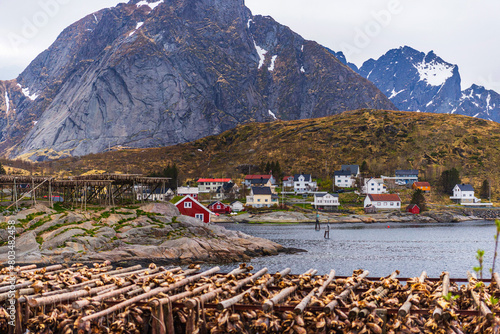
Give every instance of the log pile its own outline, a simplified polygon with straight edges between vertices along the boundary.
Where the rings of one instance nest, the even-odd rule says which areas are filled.
[[[17,267],[16,286],[11,286],[8,267],[0,270],[0,333],[119,333],[124,334],[221,333],[377,333],[498,333],[500,329],[500,318],[496,316],[500,310],[498,300],[500,275],[494,274],[492,279],[479,280],[469,272],[466,279],[454,279],[445,271],[440,278],[428,278],[425,272],[414,278],[401,278],[398,271],[381,278],[369,277],[369,271],[357,270],[350,277],[337,276],[333,269],[328,275],[319,275],[313,268],[301,274],[291,274],[288,268],[274,274],[263,268],[254,272],[253,267],[242,264],[229,273],[221,273],[218,267],[203,271],[195,264],[185,269],[157,267],[154,263],[143,269],[140,265],[115,269],[108,261],[91,265],[76,264],[72,266],[55,265],[41,268],[33,266]],[[11,290],[15,290],[15,326],[10,325]]]

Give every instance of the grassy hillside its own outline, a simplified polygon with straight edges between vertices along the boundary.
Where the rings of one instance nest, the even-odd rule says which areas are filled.
[[[343,164],[360,164],[365,159],[373,174],[393,175],[395,169],[415,168],[420,170],[421,177],[432,182],[438,177],[443,170],[455,167],[460,170],[463,182],[470,182],[478,188],[484,179],[489,179],[495,196],[500,196],[500,124],[464,116],[387,111],[357,110],[330,117],[296,121],[246,124],[216,136],[206,137],[195,142],[160,148],[123,150],[85,156],[80,158],[70,158],[38,164],[37,169],[40,173],[61,174],[80,174],[93,170],[128,173],[147,173],[163,169],[170,163],[176,163],[180,170],[181,181],[202,177],[218,177],[225,176],[240,180],[250,165],[258,165],[263,161],[278,161],[286,173],[308,172],[319,178],[328,178]]]

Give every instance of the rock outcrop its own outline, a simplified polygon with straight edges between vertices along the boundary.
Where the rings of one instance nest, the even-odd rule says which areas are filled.
[[[222,227],[211,224],[206,224],[194,218],[180,215],[176,207],[169,203],[146,204],[138,209],[117,209],[110,211],[87,212],[69,211],[59,213],[51,210],[43,210],[27,216],[22,212],[15,216],[4,216],[5,221],[15,219],[19,225],[18,231],[20,235],[16,238],[16,257],[18,262],[35,263],[46,262],[112,260],[113,261],[140,260],[158,260],[171,263],[204,262],[221,262],[244,261],[256,256],[276,254],[284,250],[280,245],[264,239],[252,237],[240,232],[229,231]],[[0,249],[0,260],[5,261],[7,257],[8,247],[3,245]],[[2,233],[0,241],[4,242],[8,239]],[[16,218],[25,216],[24,220]]]

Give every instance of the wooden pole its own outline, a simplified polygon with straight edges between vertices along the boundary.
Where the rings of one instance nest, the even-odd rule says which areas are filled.
[[[80,322],[83,327],[86,322],[94,319],[103,317],[114,312],[124,308],[129,305],[151,297],[161,293],[165,293],[169,291],[174,290],[180,287],[191,283],[199,279],[204,276],[208,276],[213,274],[219,271],[220,269],[218,266],[209,270],[199,274],[184,279],[180,281],[173,284],[168,284],[162,283],[162,287],[152,290],[147,293],[140,295],[122,302],[102,311],[83,317]]]

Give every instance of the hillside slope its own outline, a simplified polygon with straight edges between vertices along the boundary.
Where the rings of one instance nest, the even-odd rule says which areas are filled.
[[[330,177],[341,164],[359,164],[366,160],[373,174],[392,175],[397,168],[415,168],[421,170],[421,177],[432,181],[445,169],[455,167],[459,169],[465,182],[472,182],[477,188],[484,179],[490,179],[494,193],[500,189],[500,124],[494,122],[457,115],[367,110],[358,110],[322,118],[295,121],[247,124],[225,132],[220,135],[207,137],[194,142],[161,148],[124,150],[46,162],[38,165],[46,173],[69,172],[79,174],[93,169],[111,172],[147,173],[159,170],[171,163],[177,163],[183,180],[201,177],[216,177],[227,176],[235,179],[242,178],[249,165],[258,165],[263,161],[279,161],[282,168],[286,173],[309,172],[318,177]]]

